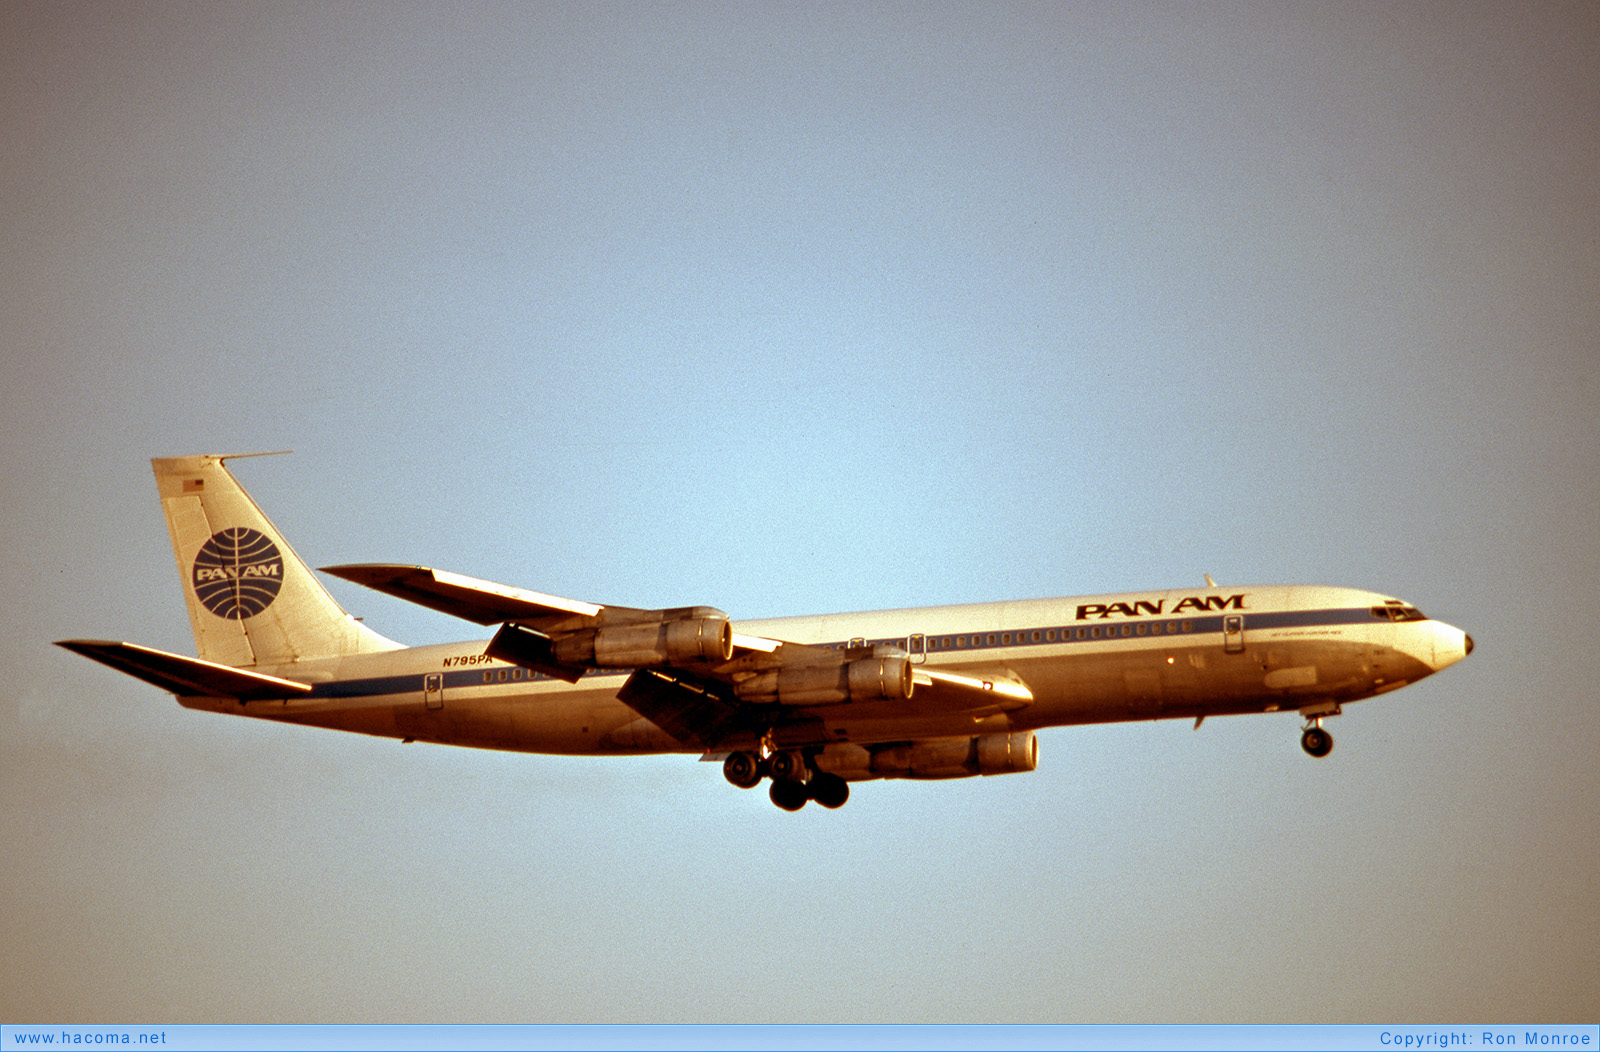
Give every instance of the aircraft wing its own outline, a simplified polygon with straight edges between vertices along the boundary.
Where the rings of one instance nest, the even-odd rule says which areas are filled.
[[[587,627],[586,619],[597,618],[605,610],[633,614],[648,613],[625,608],[607,607],[482,580],[435,568],[398,564],[349,564],[320,568],[324,572],[433,609],[484,625],[512,622],[541,628]],[[736,634],[732,637],[735,649],[771,652],[781,641]]]
[[[758,738],[768,726],[782,726],[785,741],[824,743],[837,740],[827,729],[828,723],[922,715],[937,712],[962,712],[976,719],[1028,706],[1034,697],[1025,684],[1004,669],[957,673],[918,667],[913,674],[912,696],[896,700],[881,699],[813,706],[775,705],[762,711],[743,704],[727,683],[665,669],[641,669],[632,674],[619,694],[620,699],[680,741],[716,750],[733,738]]]
[[[424,606],[448,614],[486,625],[513,621],[533,625],[555,624],[576,619],[591,618],[600,613],[601,606],[553,596],[427,567],[392,564],[352,564],[321,568],[324,572]]]
[[[313,688],[307,684],[122,642],[87,640],[58,641],[60,646],[183,697],[204,696],[248,700],[279,699],[310,693]]]
[[[913,664],[904,650],[887,643],[840,648],[734,634],[726,614],[709,606],[648,610],[583,603],[421,566],[367,564],[326,567],[325,572],[481,624],[502,624],[485,650],[489,656],[575,683],[589,670],[634,669],[618,697],[680,741],[707,745],[774,726],[812,726],[820,738],[828,721],[850,718],[886,719],[932,712],[961,712],[980,717],[1025,707],[1034,700],[1027,686],[1005,668],[946,671]]]

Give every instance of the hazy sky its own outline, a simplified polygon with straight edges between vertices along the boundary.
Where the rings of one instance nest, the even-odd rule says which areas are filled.
[[[1585,1021],[1600,1017],[1600,690],[1593,669],[1600,530],[1600,12],[1594,4],[1256,5],[80,5],[0,4],[0,403],[7,429],[0,467],[0,843],[0,1017],[10,1021]],[[1038,772],[960,782],[858,784],[846,809],[786,814],[692,758],[566,759],[412,745],[186,711],[161,692],[49,645],[81,636],[194,652],[148,457],[288,448],[294,456],[236,463],[236,472],[308,562],[413,561],[590,601],[641,606],[716,605],[738,618],[1192,585],[1314,581],[1384,590],[1474,634],[1478,650],[1457,668],[1332,720],[1333,756],[1303,756],[1294,714],[1044,731]],[[412,644],[482,636],[481,629],[333,580],[334,595],[381,632]]]

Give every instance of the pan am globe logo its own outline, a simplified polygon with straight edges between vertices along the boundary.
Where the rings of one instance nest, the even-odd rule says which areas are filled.
[[[251,528],[233,527],[213,534],[200,549],[193,564],[193,586],[199,601],[212,613],[223,618],[240,620],[260,614],[275,600],[283,582],[283,560],[279,549],[262,533]]]

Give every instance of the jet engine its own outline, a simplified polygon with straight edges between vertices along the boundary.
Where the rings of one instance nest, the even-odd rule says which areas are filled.
[[[658,611],[662,619],[638,623],[604,625],[563,636],[553,641],[553,657],[561,665],[630,668],[726,661],[731,658],[733,650],[731,625],[725,614],[707,608],[690,608],[683,617],[670,617],[680,611]]]
[[[982,775],[1028,772],[1036,770],[1038,758],[1038,743],[1033,731],[1004,734],[992,734],[975,737],[974,742],[978,773]]]
[[[1037,765],[1038,750],[1036,737],[1032,730],[967,737],[943,738],[868,746],[840,743],[825,746],[815,757],[815,768],[852,781],[885,778],[939,779],[1033,771]]]
[[[741,700],[753,703],[776,703],[794,706],[810,706],[842,703],[909,699],[913,690],[911,661],[903,653],[895,656],[873,656],[841,661],[835,664],[811,664],[761,672],[735,683],[734,692]]]

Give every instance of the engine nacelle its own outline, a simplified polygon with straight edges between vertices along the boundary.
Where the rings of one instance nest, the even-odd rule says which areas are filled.
[[[873,750],[871,770],[877,777],[932,779],[969,777],[978,773],[975,755],[975,739],[963,737],[923,740],[890,745]]]
[[[733,650],[731,625],[725,615],[714,612],[710,615],[606,626],[580,631],[554,641],[553,652],[557,661],[565,665],[630,668],[726,661],[731,658]]]
[[[1033,731],[1024,731],[1005,734],[990,734],[974,738],[976,758],[980,775],[1028,772],[1036,770],[1038,758],[1038,743]]]
[[[880,777],[872,772],[872,752],[865,746],[853,743],[832,743],[823,747],[813,758],[813,764],[819,772],[837,775],[849,781],[874,779]]]
[[[1035,733],[1027,731],[966,737],[930,739],[908,742],[869,746],[847,743],[829,744],[818,753],[814,761],[817,769],[854,781],[879,778],[944,779],[1033,771],[1037,765],[1038,749]]]
[[[912,667],[909,657],[897,656],[861,658],[836,664],[807,665],[759,673],[735,684],[735,693],[742,700],[755,703],[776,703],[797,706],[811,706],[843,703],[910,699],[913,689]]]

